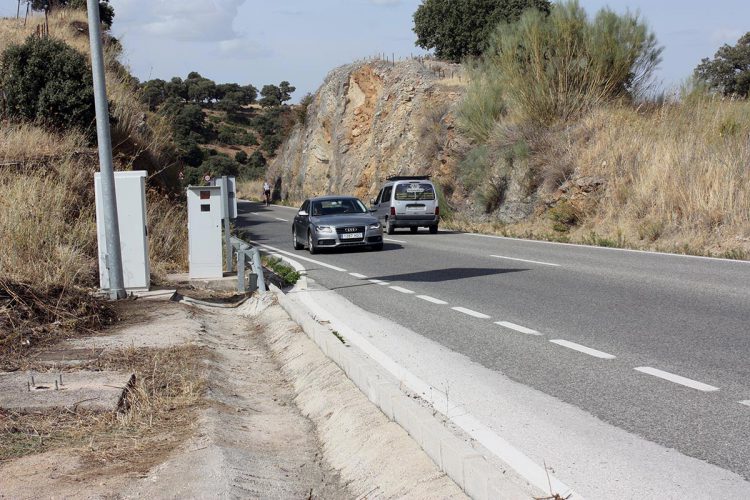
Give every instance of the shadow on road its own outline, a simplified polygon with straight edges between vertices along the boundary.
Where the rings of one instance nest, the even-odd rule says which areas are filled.
[[[457,280],[510,273],[529,271],[529,269],[470,268],[469,268],[448,268],[444,269],[392,275],[386,275],[374,277],[374,279],[378,279],[384,281],[419,282],[440,282]]]

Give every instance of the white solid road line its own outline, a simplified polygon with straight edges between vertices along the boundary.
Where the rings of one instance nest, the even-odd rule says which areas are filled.
[[[516,258],[504,256],[496,255],[490,255],[490,257],[523,262],[543,265],[555,267],[560,267],[560,265],[558,264],[531,260]]]
[[[388,287],[390,288],[401,293],[408,294],[412,294],[416,293],[412,291],[398,286],[392,286]]]
[[[288,220],[286,219],[275,217],[275,219],[281,221],[288,222]]]
[[[452,307],[452,309],[458,312],[460,312],[476,318],[483,319],[488,319],[491,317],[487,315],[473,310],[461,307]]]
[[[383,238],[384,241],[399,243],[403,244],[408,243],[405,241],[388,238]]]
[[[634,370],[670,381],[674,383],[705,392],[719,391],[718,387],[713,386],[677,375],[654,368],[650,367],[636,367]]]
[[[649,254],[662,256],[688,258],[691,259],[700,259],[718,261],[734,264],[750,264],[750,260],[742,260],[721,258],[671,253],[659,252],[631,249],[597,246],[580,244],[556,242],[540,240],[526,239],[474,233],[461,233],[469,236],[514,241],[528,243],[565,246],[606,251],[625,252]]]
[[[360,279],[365,279],[368,278],[364,275],[357,273],[350,272],[349,274],[354,277]]]
[[[381,280],[375,279],[368,279],[368,281],[369,281],[376,284],[384,286],[389,285],[389,283]]]
[[[526,334],[531,335],[535,335],[539,336],[543,334],[535,330],[524,327],[510,322],[504,321],[499,321],[494,324]]]
[[[560,339],[551,339],[550,342],[588,355],[602,359],[615,359],[616,356],[572,342],[566,340]]]
[[[268,249],[282,254],[288,255],[291,257],[313,263],[330,269],[335,271],[342,272],[346,272],[346,270],[323,262],[312,259],[290,252],[285,251],[268,245],[263,244],[257,241],[249,240],[249,242],[262,248]]]
[[[446,302],[429,296],[423,295],[417,295],[417,298],[419,298],[428,302],[429,302],[440,305],[445,305],[448,303]]]

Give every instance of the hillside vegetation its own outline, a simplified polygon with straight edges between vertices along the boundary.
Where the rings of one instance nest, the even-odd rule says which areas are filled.
[[[88,290],[98,285],[97,256],[93,177],[98,168],[93,120],[84,121],[91,102],[82,94],[73,94],[74,85],[63,76],[73,69],[88,71],[88,32],[85,11],[61,7],[49,15],[49,37],[39,38],[35,33],[43,17],[31,17],[26,26],[14,19],[0,19],[0,52],[4,66],[0,81],[5,89],[5,100],[0,105],[0,227],[0,239],[3,243],[0,258],[0,336],[10,332],[51,332],[91,320],[85,313],[58,311],[47,316],[34,313],[34,301],[49,304],[61,303],[63,296],[77,290]],[[148,215],[152,269],[156,280],[166,272],[183,268],[186,263],[185,211],[175,190],[179,165],[167,119],[150,113],[141,103],[137,83],[117,60],[121,48],[115,39],[105,35],[108,91],[112,118],[112,135],[116,168],[149,170]],[[37,76],[28,80],[29,85],[46,85],[24,95],[24,85],[10,69],[17,71],[37,71]],[[18,95],[30,99],[31,109],[36,109],[36,117],[18,112]],[[48,59],[10,56],[21,50],[40,50]],[[65,125],[60,123],[66,109],[76,110],[80,121]],[[66,57],[75,62],[78,53],[85,68],[74,68],[58,62],[57,57]],[[46,326],[35,325],[35,321],[48,322]],[[21,93],[9,92],[10,85]]]
[[[576,2],[557,4],[549,15],[529,11],[514,25],[497,27],[482,58],[473,67],[473,80],[461,110],[460,123],[474,144],[460,170],[465,182],[478,190],[486,224],[473,225],[470,216],[462,220],[470,226],[524,236],[587,243],[746,258],[750,249],[750,172],[748,168],[749,107],[745,100],[726,100],[697,88],[683,91],[683,95],[654,104],[644,99],[652,73],[660,61],[660,48],[644,21],[630,14],[618,15],[604,8],[591,20]],[[520,217],[502,211],[508,201],[528,200],[528,211]]]

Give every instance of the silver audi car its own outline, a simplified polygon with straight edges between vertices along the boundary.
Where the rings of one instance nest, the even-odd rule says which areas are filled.
[[[315,253],[324,248],[335,248],[353,246],[367,246],[377,250],[382,250],[383,246],[382,226],[358,198],[345,196],[325,196],[305,200],[294,219],[292,231],[293,246],[298,251],[306,246],[311,254]]]

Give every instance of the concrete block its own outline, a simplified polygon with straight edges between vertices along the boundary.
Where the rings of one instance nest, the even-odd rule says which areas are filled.
[[[487,498],[491,500],[497,499],[510,500],[527,500],[530,498],[529,491],[525,491],[523,487],[517,484],[508,478],[502,476],[494,471],[488,481],[487,490]],[[527,486],[527,490],[531,490],[531,486]]]
[[[395,384],[388,382],[379,382],[370,386],[372,396],[371,401],[378,406],[389,419],[394,420],[394,414],[392,401],[394,397],[402,394]]]
[[[392,397],[392,401],[394,420],[410,434],[417,442],[421,442],[422,429],[420,416],[416,410],[416,404],[402,393]]]
[[[465,483],[464,490],[470,497],[476,500],[488,500],[488,479],[490,467],[485,457],[479,455],[477,456],[469,456],[464,459],[463,464],[464,479]]]
[[[466,482],[464,472],[464,463],[468,457],[481,457],[481,455],[470,450],[466,443],[453,435],[446,433],[441,440],[441,459],[443,466],[443,471],[457,483],[462,489],[466,490]]]
[[[443,469],[441,454],[441,441],[443,436],[450,432],[444,425],[433,416],[430,416],[422,419],[421,424],[422,428],[421,439],[419,443],[425,452],[442,471]]]

